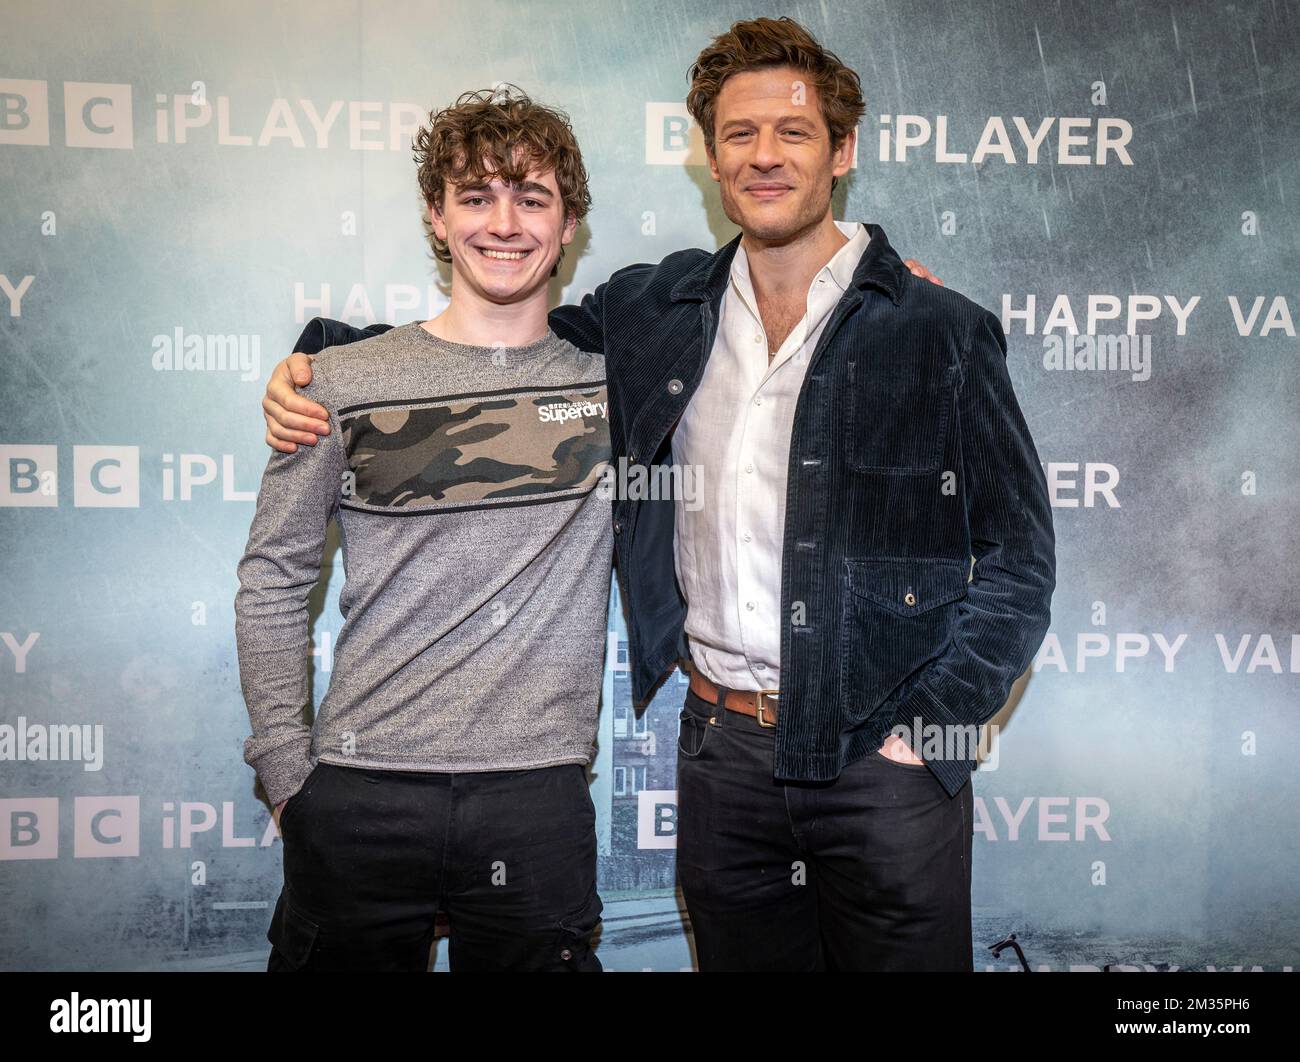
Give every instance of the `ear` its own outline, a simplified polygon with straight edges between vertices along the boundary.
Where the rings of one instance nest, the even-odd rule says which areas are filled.
[[[562,233],[561,241],[562,245],[567,245],[571,243],[575,234],[578,221],[576,215],[569,213],[566,218]]]
[[[435,205],[429,204],[429,214],[431,223],[434,233],[438,240],[444,243],[447,241],[447,229],[443,215]]]
[[[839,146],[832,152],[833,176],[842,177],[846,175],[852,167],[852,163],[857,139],[857,132],[856,127],[847,135]]]

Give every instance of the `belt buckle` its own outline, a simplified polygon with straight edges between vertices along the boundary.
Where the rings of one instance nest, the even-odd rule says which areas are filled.
[[[770,697],[775,701],[779,695],[779,690],[759,690],[756,702],[756,713],[755,717],[761,728],[775,728],[777,725],[775,721],[770,722],[766,722],[763,717],[764,709],[764,697]]]

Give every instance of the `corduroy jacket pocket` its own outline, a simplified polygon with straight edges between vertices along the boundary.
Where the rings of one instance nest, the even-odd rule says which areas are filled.
[[[946,649],[959,601],[967,595],[968,564],[948,558],[845,558],[840,657],[840,688],[846,723],[851,726],[865,722],[903,680]]]
[[[941,366],[933,361],[879,363],[852,361],[847,364],[848,401],[847,406],[848,462],[855,471],[899,475],[928,475],[940,470],[956,402],[956,365]]]

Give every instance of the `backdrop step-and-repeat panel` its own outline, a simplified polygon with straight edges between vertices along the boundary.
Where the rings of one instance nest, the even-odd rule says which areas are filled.
[[[571,114],[591,175],[595,206],[554,287],[556,299],[576,300],[620,266],[732,237],[684,104],[687,67],[701,46],[739,17],[791,14],[861,73],[867,104],[854,171],[837,192],[836,216],[880,223],[896,247],[1002,317],[1012,377],[1049,480],[1059,550],[1052,627],[1011,704],[991,724],[975,788],[974,926],[977,968],[1015,968],[986,949],[1014,931],[1034,967],[1286,968],[1300,958],[1300,745],[1299,429],[1300,6],[1293,0],[1236,3],[793,3],[677,2],[243,2],[10,3],[0,36],[0,515],[4,525],[0,639],[0,965],[4,968],[264,968],[271,907],[281,885],[281,841],[241,754],[248,728],[233,642],[235,576],[266,457],[259,401],[270,370],[312,316],[401,323],[437,314],[447,283],[425,241],[410,138],[424,118],[463,91],[510,81]],[[677,718],[684,682],[674,674],[644,712],[631,706],[623,612],[613,596],[598,757],[592,769],[606,915],[599,953],[607,969],[689,969],[689,937],[673,886]],[[312,612],[313,697],[329,686],[343,565],[333,542]]]

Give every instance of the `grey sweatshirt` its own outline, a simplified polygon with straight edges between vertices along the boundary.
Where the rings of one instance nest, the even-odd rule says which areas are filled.
[[[307,395],[330,410],[331,434],[293,454],[273,453],[264,473],[234,601],[240,677],[253,731],[244,749],[273,805],[296,793],[318,761],[370,768],[450,772],[521,769],[590,761],[603,671],[612,544],[610,505],[596,488],[610,455],[603,357],[582,352],[552,333],[525,348],[483,348],[445,342],[413,322],[361,342],[325,349],[315,360]],[[346,576],[338,604],[345,620],[334,641],[329,687],[311,729],[302,720],[309,697],[309,596],[317,581],[330,519],[338,521]]]

